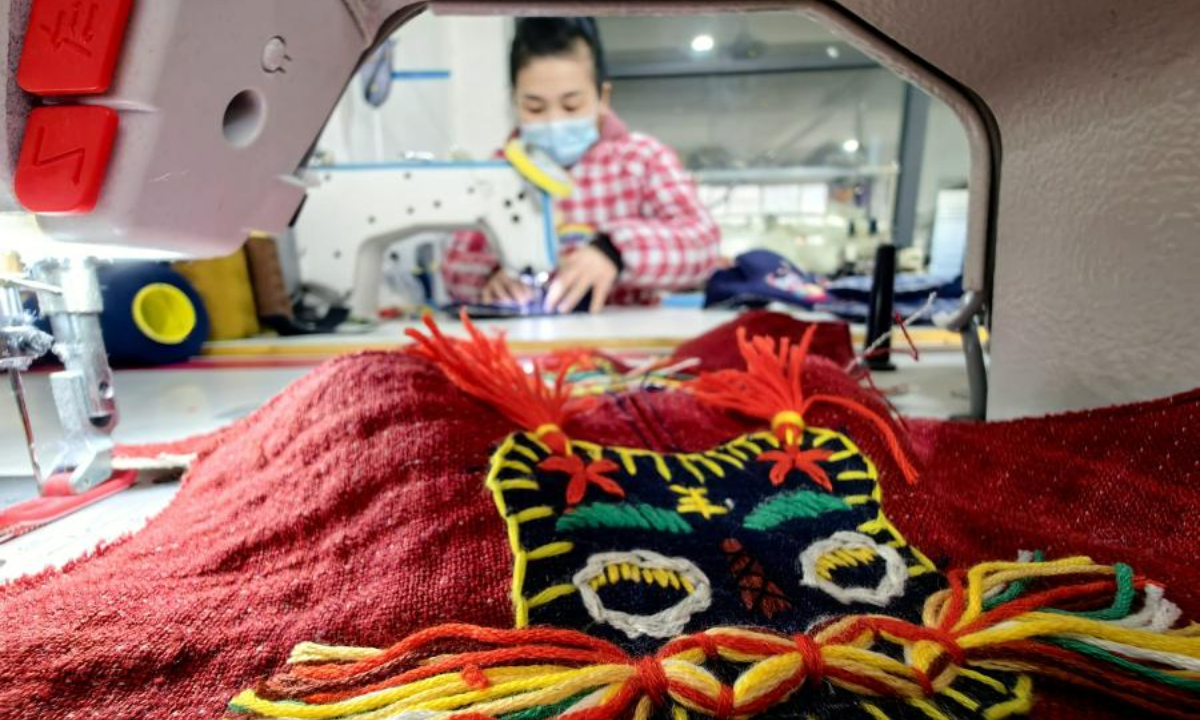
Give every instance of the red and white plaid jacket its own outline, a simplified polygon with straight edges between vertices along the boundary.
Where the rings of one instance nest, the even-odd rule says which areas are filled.
[[[619,251],[624,267],[608,303],[615,304],[652,304],[658,301],[658,291],[691,289],[702,285],[714,268],[718,257],[719,229],[697,197],[695,187],[673,150],[649,136],[631,132],[614,113],[608,112],[601,120],[601,138],[569,172],[575,187],[571,195],[557,202],[560,225],[588,225],[607,235]],[[456,233],[443,264],[443,273],[450,296],[457,301],[476,302],[498,262],[481,232]]]

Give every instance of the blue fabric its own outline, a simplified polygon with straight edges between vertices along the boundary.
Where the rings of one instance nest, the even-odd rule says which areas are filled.
[[[936,293],[939,298],[959,298],[963,293],[961,276],[953,278],[931,275],[904,273],[896,275],[894,286],[895,299],[901,301],[910,300],[924,302],[931,293]],[[873,281],[871,275],[853,275],[831,280],[825,286],[827,291],[834,299],[868,301]]]
[[[761,306],[776,301],[807,308],[828,298],[817,275],[805,272],[778,254],[767,250],[754,250],[738,256],[733,267],[714,272],[705,288],[705,307]]]
[[[951,278],[918,274],[898,274],[895,279],[893,309],[903,317],[911,316],[923,307],[932,293],[937,295],[929,312],[913,322],[915,324],[931,324],[935,315],[952,312],[958,307],[963,291],[961,277]],[[836,279],[826,284],[829,298],[814,305],[813,309],[835,315],[843,319],[854,321],[865,321],[870,315],[870,294],[873,278],[865,275],[855,275]]]

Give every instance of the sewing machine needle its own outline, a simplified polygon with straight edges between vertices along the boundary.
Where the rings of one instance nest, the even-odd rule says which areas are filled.
[[[21,373],[16,370],[10,368],[7,373],[10,379],[10,383],[26,437],[28,450],[35,480],[40,487],[44,479],[38,462],[31,417],[28,408]]]

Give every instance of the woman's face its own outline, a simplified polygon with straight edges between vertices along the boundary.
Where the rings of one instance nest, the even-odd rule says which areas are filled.
[[[534,58],[518,71],[514,93],[519,122],[523,124],[555,121],[599,116],[607,106],[610,90],[606,82],[601,92],[597,90],[590,48],[584,42],[577,42],[572,52],[562,55]]]

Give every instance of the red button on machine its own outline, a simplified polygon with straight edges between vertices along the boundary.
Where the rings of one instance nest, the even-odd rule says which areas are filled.
[[[90,212],[95,206],[103,183],[118,125],[118,114],[110,108],[96,106],[60,106],[33,109],[28,116],[23,144],[14,178],[14,188],[17,198],[27,210],[37,213],[78,214]]]
[[[19,86],[31,94],[44,95],[102,94],[109,88],[133,0],[34,0],[30,13],[17,78]]]

